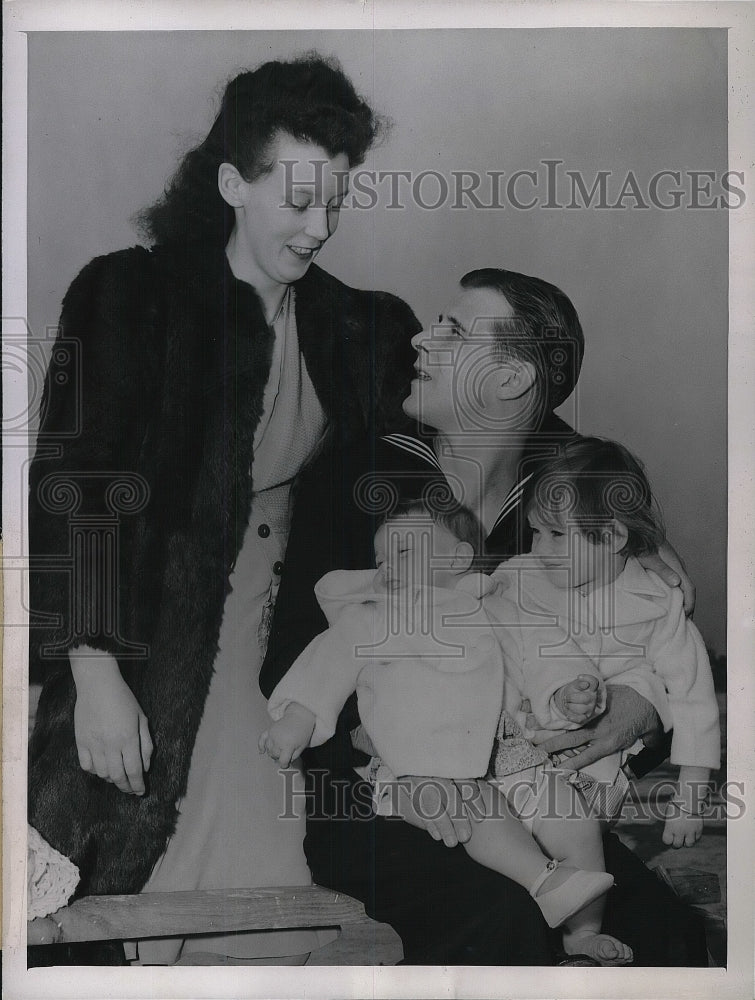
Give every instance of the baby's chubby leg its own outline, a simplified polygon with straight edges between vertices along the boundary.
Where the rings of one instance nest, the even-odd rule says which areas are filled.
[[[528,890],[541,908],[550,926],[559,926],[607,891],[613,880],[604,871],[600,842],[581,854],[575,850],[575,856],[596,861],[596,870],[580,870],[570,861],[562,866],[552,859],[566,857],[559,848],[545,853],[520,819],[505,795],[510,792],[516,799],[518,793],[508,781],[505,793],[483,780],[456,780],[407,776],[396,783],[406,794],[399,798],[395,813],[411,824],[425,829],[434,837],[452,847],[461,842],[470,856],[479,863],[510,878]],[[539,805],[537,798],[531,796],[532,784],[522,773],[517,784],[526,793],[516,806],[533,810]],[[577,930],[583,931],[583,923],[578,923]]]
[[[546,845],[537,841],[520,820],[503,792],[484,782],[479,782],[475,805],[482,816],[473,824],[471,836],[464,846],[474,860],[516,881],[530,892],[550,926],[555,927],[576,920],[575,929],[582,934],[587,926],[593,937],[599,932],[603,909],[600,901],[612,884],[612,877],[605,874],[600,841],[597,850],[574,851],[568,858],[560,848],[555,837]],[[529,800],[525,797],[523,802],[517,799],[517,806],[531,810],[539,804],[536,797]],[[581,920],[582,912],[587,912],[598,925]],[[509,792],[517,797],[513,788],[507,788]],[[522,781],[525,792],[529,783]]]
[[[469,840],[463,845],[470,856],[479,863],[508,877],[529,890],[541,874],[547,860],[534,838],[516,816],[504,795],[486,781],[477,780],[475,793],[466,799],[468,808],[476,814]],[[549,881],[562,874],[558,870],[550,877]]]
[[[481,864],[510,878],[528,890],[542,872],[547,860],[531,835],[517,818],[505,796],[485,781],[476,779],[457,780],[412,776],[404,776],[395,783],[394,813],[410,824],[426,830],[436,839],[451,847],[461,843],[472,858]]]
[[[548,771],[545,776],[546,786],[540,798],[538,812],[533,825],[533,833],[547,854],[564,862],[564,866],[595,872],[605,871],[600,822],[588,814],[585,804],[576,788],[558,771]],[[632,950],[612,936],[600,933],[607,896],[602,894],[565,921],[564,948],[568,954],[587,954],[604,965],[620,965],[632,961]]]

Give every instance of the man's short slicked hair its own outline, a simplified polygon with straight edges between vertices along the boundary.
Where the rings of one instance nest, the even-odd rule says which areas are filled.
[[[500,293],[514,310],[514,317],[497,321],[493,327],[501,352],[533,362],[537,371],[539,384],[545,394],[544,405],[551,411],[560,405],[571,394],[578,380],[584,353],[584,336],[577,312],[569,298],[557,287],[539,278],[497,268],[485,268],[469,272],[463,276],[460,283],[463,288],[488,289]]]

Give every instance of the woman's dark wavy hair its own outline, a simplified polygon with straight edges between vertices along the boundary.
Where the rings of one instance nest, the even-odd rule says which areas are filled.
[[[603,534],[615,518],[627,528],[628,539],[620,554],[630,556],[655,553],[665,537],[662,516],[653,495],[642,464],[622,444],[594,437],[584,437],[565,444],[557,457],[549,461],[527,485],[523,499],[523,509],[528,512],[535,511],[544,523],[556,527],[573,524],[584,537],[598,545],[603,539]]]
[[[303,142],[310,142],[323,147],[331,158],[345,152],[351,168],[361,163],[370,147],[388,125],[357,93],[336,60],[312,52],[288,62],[272,61],[237,76],[226,86],[219,114],[204,141],[186,154],[161,198],[136,216],[138,229],[157,244],[199,240],[226,243],[235,222],[234,211],[219,194],[217,178],[220,163],[232,163],[247,181],[253,181],[273,169],[268,157],[271,141],[282,131]]]

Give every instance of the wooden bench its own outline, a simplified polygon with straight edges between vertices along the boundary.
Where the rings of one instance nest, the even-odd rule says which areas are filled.
[[[312,953],[307,965],[395,965],[403,956],[400,938],[388,925],[373,921],[365,914],[363,904],[349,896],[318,886],[287,887],[256,889],[211,890],[84,897],[48,916],[34,919],[27,924],[27,944],[31,946],[107,940],[130,940],[163,937],[187,937],[195,935],[244,931],[288,929],[337,928],[340,932],[337,939]]]

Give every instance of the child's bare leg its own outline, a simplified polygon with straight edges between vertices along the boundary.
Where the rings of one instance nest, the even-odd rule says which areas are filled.
[[[477,813],[477,820],[471,824],[471,837],[463,844],[469,855],[481,864],[510,878],[528,890],[539,905],[551,927],[560,926],[589,903],[605,893],[612,883],[612,878],[604,874],[601,848],[584,856],[598,858],[599,869],[578,870],[568,858],[566,864],[556,867],[552,859],[562,860],[566,857],[558,844],[545,855],[535,838],[520,820],[503,792],[484,781],[475,781],[470,784],[465,782],[462,797],[467,809]],[[399,813],[408,822],[421,827],[426,827],[426,818],[416,812],[416,804],[412,801],[410,809],[400,808]],[[513,787],[505,786],[507,793],[515,794]],[[534,810],[537,804],[532,801],[528,807]],[[466,794],[471,786],[472,796]]]
[[[464,845],[470,856],[481,864],[510,878],[531,892],[538,903],[545,906],[544,913],[551,924],[553,904],[543,903],[546,896],[574,877],[578,876],[578,883],[569,887],[578,902],[583,899],[592,899],[595,895],[595,873],[604,871],[600,852],[600,868],[577,873],[578,864],[569,860],[564,864],[545,871],[552,858],[562,859],[560,855],[543,851],[535,838],[516,815],[503,792],[484,781],[477,781],[473,803],[483,818],[472,824],[472,836]],[[568,911],[561,906],[561,913],[571,912],[575,901],[570,894]],[[561,917],[552,926],[560,924],[565,918]],[[533,893],[533,887],[539,882],[539,886]],[[597,891],[605,892],[605,887]]]
[[[600,823],[587,815],[584,804],[577,790],[556,772],[549,772],[546,778],[548,785],[540,804],[541,808],[533,826],[533,834],[547,854],[564,862],[570,868],[601,872],[605,870]],[[585,906],[565,922],[563,944],[567,954],[586,954],[605,965],[618,965],[630,963],[633,956],[630,948],[612,936],[600,933],[606,901],[605,894]]]
[[[504,795],[485,781],[478,781],[473,804],[484,817],[472,825],[472,836],[464,845],[470,856],[479,863],[510,878],[527,889],[536,881],[548,860],[534,838],[526,829],[513,812]],[[565,878],[560,869],[556,870],[548,881]]]

